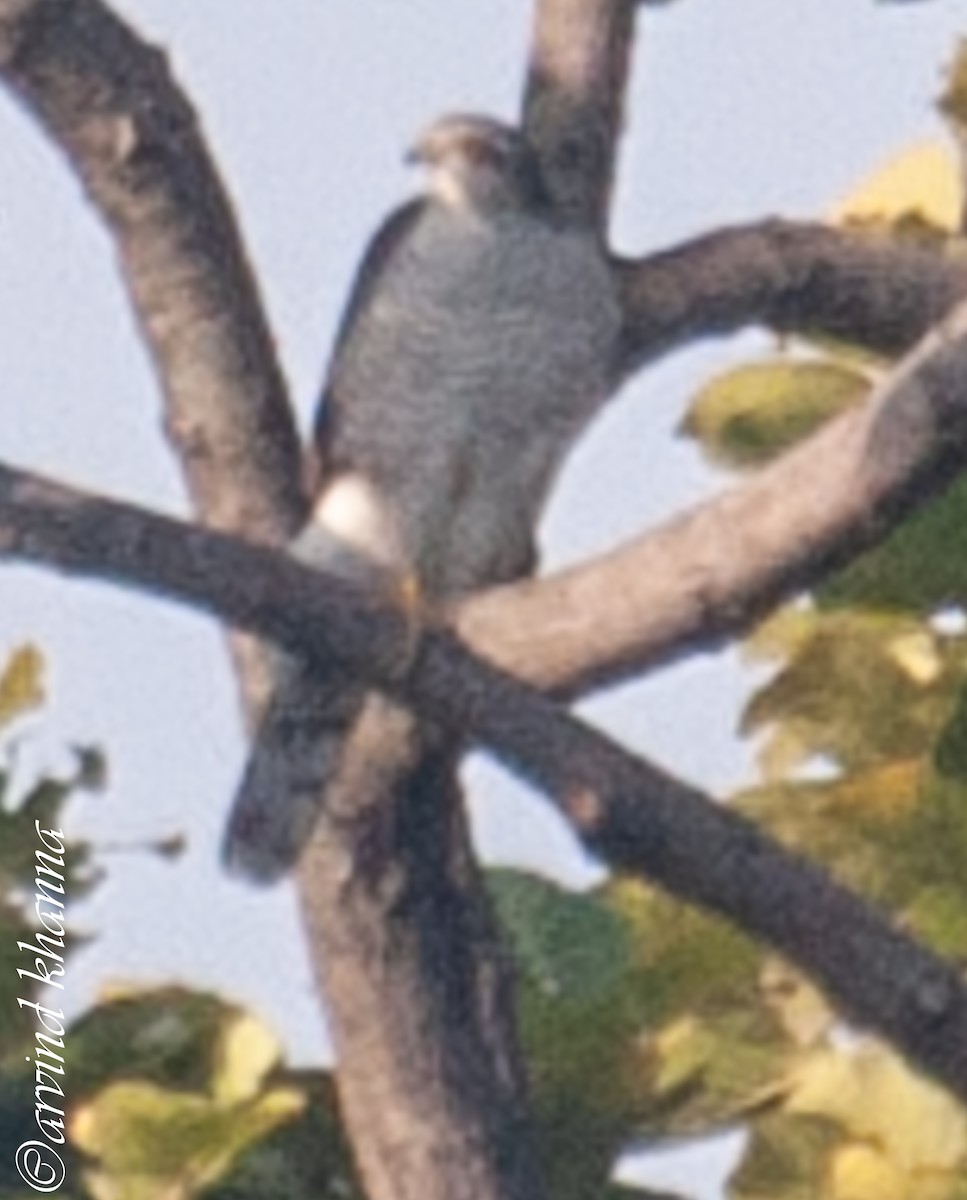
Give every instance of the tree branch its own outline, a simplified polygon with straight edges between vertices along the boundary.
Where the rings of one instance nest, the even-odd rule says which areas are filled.
[[[615,682],[688,651],[714,648],[729,636],[746,630],[781,600],[814,583],[884,537],[912,510],[944,489],[967,461],[967,306],[961,305],[932,331],[867,404],[840,417],[745,482],[602,557],[547,578],[495,590],[468,599],[455,616],[456,627],[467,642],[530,683],[559,694],[578,694],[591,686]]]
[[[8,469],[0,469],[0,554],[114,582],[198,607],[310,657],[321,670],[347,670],[417,707],[430,720],[461,735],[470,733],[553,797],[589,848],[615,867],[647,876],[683,899],[712,909],[773,945],[818,981],[851,1019],[882,1034],[915,1063],[967,1100],[967,991],[954,968],[893,927],[877,911],[802,858],[778,846],[754,826],[557,709],[547,698],[472,656],[446,631],[423,630],[414,647],[413,631],[400,613],[272,550],[69,490]]]
[[[283,380],[254,279],[222,184],[201,140],[196,114],[171,79],[163,53],[144,44],[98,0],[0,0],[0,75],[66,156],[115,239],[127,288],[166,398],[166,422],[196,510],[208,524],[271,542],[287,537],[304,516],[299,446]]]
[[[285,385],[254,280],[227,196],[201,138],[196,115],[171,78],[163,53],[144,44],[98,0],[0,0],[0,77],[65,155],[114,239],[127,291],[165,397],[165,425],[196,513],[206,524],[272,543],[289,536],[302,520],[307,506],[301,487],[301,454]],[[259,646],[238,637],[231,642],[248,712],[259,710],[269,683]]]
[[[889,355],[905,351],[967,293],[967,257],[961,251],[926,248],[888,235],[772,220],[757,224],[718,231],[644,259],[616,261],[626,317],[625,345],[621,371],[624,377],[670,350],[703,337],[735,332],[750,325],[762,325],[777,331],[819,335],[840,339]]]
[[[305,517],[300,448],[270,333],[230,205],[204,145],[193,109],[171,79],[162,53],[145,45],[98,0],[0,0],[0,75],[64,152],[115,240],[127,289],[165,395],[167,430],[196,511],[204,523],[268,542],[284,541]],[[350,897],[302,875],[299,888],[312,937],[310,951],[317,978],[327,975],[349,1135],[373,1199],[534,1200],[541,1192],[525,1127],[526,1089],[516,1060],[506,972],[485,917],[486,899],[474,872],[457,862],[461,842],[454,835],[449,875],[429,893],[401,843],[386,868],[409,881],[422,903],[406,914],[387,912],[383,896],[360,885]],[[233,637],[236,665],[250,713],[260,709],[270,680],[258,642]],[[373,974],[367,946],[351,943],[362,924],[392,940],[396,973]],[[396,1040],[400,996],[391,991],[404,978],[415,1013],[427,1021],[421,1042]],[[325,849],[345,880],[364,870],[363,851],[348,835]],[[354,1082],[384,1070],[379,1116],[353,1104]],[[442,978],[433,948],[452,950],[457,927],[473,939],[461,948],[465,965]],[[359,996],[341,983],[367,977],[372,990],[365,998],[368,1026],[358,1022]],[[469,1068],[477,1086],[470,1092],[452,1064]],[[399,1129],[405,1128],[409,1146],[399,1146]]]
[[[574,222],[588,225],[604,234],[608,215],[633,38],[636,6],[633,0],[537,0],[531,59],[524,97],[522,124],[537,151],[557,210]]]
[[[298,452],[281,374],[229,205],[199,137],[194,113],[172,83],[161,54],[144,46],[96,0],[0,0],[0,73],[66,152],[116,239],[128,288],[166,394],[168,429],[202,519],[270,542],[286,535],[303,516]],[[388,911],[359,875],[361,843],[330,843],[331,860],[358,890],[302,888],[318,963],[323,942],[343,975],[398,956],[381,978],[361,969],[370,1004],[364,1027],[353,1032],[356,1078],[362,1077],[373,1032],[381,1038],[389,1090],[380,1095],[382,1141],[367,1138],[373,1091],[350,1096],[351,1134],[364,1159],[369,1146],[387,1183],[374,1186],[374,1196],[403,1194],[390,1179],[392,1150],[419,1130],[427,1187],[406,1195],[459,1195],[444,1182],[467,1180],[474,1194],[533,1195],[538,1191],[510,1103],[504,1124],[487,1124],[497,1104],[520,1093],[498,981],[483,979],[493,960],[465,961],[435,987],[431,972],[460,939],[443,925],[457,895],[463,932],[481,938],[473,872],[459,876],[460,841],[444,837],[447,877],[433,894],[419,862],[401,865],[416,880],[411,895],[427,901],[401,939],[375,922]],[[808,866],[784,880],[785,857],[728,814],[716,814],[680,785],[628,763],[602,739],[581,733],[569,759],[555,743],[561,719],[538,698],[521,691],[525,720],[518,730],[500,727],[501,709],[482,706],[480,732],[564,796],[590,844],[652,872],[668,886],[725,912],[779,944],[798,941],[806,969],[824,921],[843,923],[860,948],[855,957],[814,963],[814,971],[851,1011],[880,1028],[963,1092],[964,1064],[948,1047],[964,1047],[962,997],[944,966],[889,932],[870,911],[834,887]],[[694,292],[688,306],[672,284],[685,278],[673,257],[619,269],[629,311],[626,370],[699,333],[761,319],[782,329],[813,321],[812,305],[832,304],[829,332],[869,329],[873,345],[930,318],[949,268],[943,262],[918,265],[919,295],[846,269],[829,246],[831,281],[808,258],[825,263],[823,244],[810,250],[798,243],[780,246],[785,283],[769,283],[775,263],[766,252],[760,266],[762,295],[742,303],[735,265]],[[604,226],[631,41],[633,5],[624,0],[543,0],[524,114],[563,212],[600,229]],[[93,571],[92,549],[132,584],[131,563],[146,565],[201,604],[210,604],[233,578],[238,624],[271,635],[271,619],[280,620],[279,640],[302,648],[300,597],[275,589],[269,577],[299,567],[264,551],[264,574],[249,575],[255,549],[235,546],[234,577],[206,556],[219,539],[172,525],[168,543],[152,528],[113,519],[111,506],[81,502],[28,485],[39,526],[16,533],[12,515],[25,491],[9,476],[8,549],[43,557],[45,538],[65,536],[63,564]],[[396,616],[335,589],[327,593],[325,621],[341,606],[337,640],[357,628],[360,663],[386,660],[372,678],[410,689],[400,658],[409,637]],[[456,724],[474,721],[480,680],[445,637],[428,638],[411,683],[438,696],[426,714],[443,722],[457,695]],[[459,1071],[486,1063],[470,1122],[463,1096],[446,1152],[482,1155],[478,1162],[433,1163],[439,1130],[417,1112],[419,1068],[443,1046],[437,1108],[460,1093]],[[410,1038],[394,1046],[388,1036],[394,1017],[377,1009],[402,979],[417,998]],[[344,951],[364,928],[374,933],[371,958],[347,962]],[[647,781],[659,806],[646,818],[631,798]],[[767,918],[761,897],[771,888],[793,910]],[[466,1041],[452,1040],[456,1014],[476,1023]],[[310,605],[320,579],[303,571],[301,600]],[[727,317],[722,281],[738,295],[738,317]],[[678,806],[695,829],[679,848]],[[419,1023],[442,1015],[440,1044]],[[344,1028],[351,1023],[354,988],[341,1003]],[[506,1178],[497,1157],[521,1152]],[[900,997],[888,994],[896,976],[910,981]],[[490,672],[512,702],[515,685]],[[529,723],[527,703],[551,726]],[[857,290],[873,313],[856,315]],[[759,260],[749,252],[741,266],[751,274]],[[397,1113],[417,1123],[391,1127]],[[447,692],[468,670],[470,683]]]
[[[339,1057],[340,1104],[350,1129],[365,1127],[368,1133],[354,1145],[369,1196],[427,1200],[485,1200],[492,1197],[538,1200],[546,1193],[537,1159],[525,1069],[516,1039],[512,963],[505,952],[471,844],[457,772],[460,750],[441,744],[405,710],[372,694],[352,733],[357,772],[327,791],[325,818],[299,864],[303,910],[313,944],[320,948],[334,1043],[356,1051]]]

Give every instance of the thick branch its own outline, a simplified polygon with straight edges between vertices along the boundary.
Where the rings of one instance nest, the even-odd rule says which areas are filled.
[[[626,315],[625,376],[671,349],[705,336],[732,333],[753,324],[782,332],[822,334],[891,355],[906,350],[967,292],[967,256],[960,250],[935,250],[880,234],[775,220],[719,231],[642,260],[617,262]]]
[[[255,284],[227,198],[202,141],[194,112],[171,79],[163,53],[145,45],[98,0],[0,0],[0,74],[66,156],[113,236],[131,299],[166,398],[166,421],[196,509],[206,523],[274,542],[287,535],[302,516],[298,443],[284,385]]]
[[[225,192],[203,142],[194,111],[171,79],[163,53],[144,44],[98,0],[0,0],[0,76],[67,158],[113,238],[129,297],[165,397],[165,425],[196,513],[207,524],[273,543],[291,534],[304,515],[298,441],[284,383],[253,276]],[[246,638],[234,638],[231,644],[249,713],[261,707],[268,682],[260,649]]]
[[[519,682],[473,658],[448,633],[427,631],[416,642],[401,615],[278,553],[111,502],[95,499],[4,469],[0,471],[0,546],[3,554],[142,589],[201,608],[311,657],[322,670],[337,665],[411,703],[439,726],[472,735],[554,797],[590,849],[617,867],[646,875],[685,900],[708,907],[770,943],[812,975],[853,1020],[884,1035],[909,1058],[967,1100],[967,993],[956,970],[889,925],[884,917],[802,858],[778,846],[748,822],[649,764],[626,753]]]
[[[683,652],[715,647],[728,636],[748,629],[758,616],[883,538],[908,512],[942,490],[967,461],[967,307],[961,306],[932,332],[867,405],[845,415],[747,481],[603,557],[547,578],[485,593],[467,601],[455,619],[462,636],[493,660],[542,688],[568,694],[626,677]]]
[[[271,543],[285,539],[305,514],[299,450],[281,372],[232,211],[200,135],[193,109],[173,83],[162,55],[144,44],[97,0],[0,0],[0,74],[67,156],[113,236],[131,300],[163,388],[167,430],[202,522]],[[525,1090],[513,1059],[513,1022],[506,996],[506,975],[484,921],[485,896],[473,872],[452,862],[453,871],[419,907],[404,914],[387,913],[383,898],[360,887],[352,898],[315,890],[312,877],[302,876],[300,889],[313,935],[310,949],[317,976],[326,973],[331,984],[333,1025],[351,1034],[340,1039],[340,1088],[344,1091],[376,1069],[384,1070],[379,1120],[347,1103],[349,1133],[373,1200],[474,1195],[474,1200],[529,1200],[541,1194],[531,1163],[533,1148],[524,1131]],[[395,936],[395,975],[370,973],[369,1024],[363,1029],[344,1008],[340,975],[366,976],[368,947],[355,945],[331,967],[322,962],[323,950],[349,944],[362,919],[374,933]],[[257,642],[233,637],[238,672],[250,712],[259,708],[268,681]],[[426,948],[448,942],[456,909],[471,942],[462,949],[468,962],[443,980]],[[414,1012],[426,1020],[420,1044],[392,1040],[401,1023],[394,1006],[404,1000],[391,990],[405,976]],[[394,1132],[420,1132],[418,1148],[403,1162]],[[473,1065],[478,1086],[471,1094],[450,1067],[455,1062]],[[420,885],[415,866],[399,857],[390,867]],[[345,881],[363,866],[350,856],[339,863]],[[440,1009],[440,995],[461,1013],[459,1026]],[[388,1051],[378,1066],[371,1052],[375,1041]],[[407,1071],[428,1086],[407,1089]],[[417,1051],[420,1061],[402,1061]]]
[[[558,209],[571,220],[594,227],[603,234],[607,222],[634,30],[635,4],[632,0],[537,0],[532,55],[524,99],[523,125],[540,156],[543,170]]]
[[[299,865],[302,905],[312,943],[320,948],[332,1035],[339,1059],[339,1100],[349,1128],[367,1128],[367,1137],[354,1143],[368,1195],[413,1200],[481,1200],[498,1196],[516,1200],[540,1200],[546,1193],[538,1166],[523,1064],[515,1038],[512,973],[471,846],[457,769],[460,752],[427,734],[408,711],[373,694],[352,731],[354,775],[326,793],[326,817]]]

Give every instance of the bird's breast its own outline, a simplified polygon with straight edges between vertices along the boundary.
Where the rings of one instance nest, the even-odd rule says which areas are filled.
[[[620,322],[613,280],[596,244],[589,238],[558,230],[529,217],[490,223],[444,222],[436,230],[428,222],[404,255],[385,295],[386,332],[399,349],[402,368],[411,365],[419,383],[425,385],[430,372],[436,381],[433,392],[466,412],[486,409],[488,423],[521,415],[530,433],[539,414],[581,421],[601,402]],[[418,390],[406,390],[411,404],[423,404]]]
[[[400,510],[405,534],[414,554],[429,548],[463,556],[459,578],[486,583],[498,540],[529,538],[552,479],[571,445],[606,397],[620,320],[612,277],[594,241],[521,216],[487,226],[451,220],[424,221],[404,247],[346,347],[337,380],[342,394],[341,456],[377,481],[383,495]],[[471,533],[474,547],[452,547],[447,541],[454,527]]]

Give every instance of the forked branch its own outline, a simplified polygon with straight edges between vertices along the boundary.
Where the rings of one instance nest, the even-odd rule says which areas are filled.
[[[590,845],[610,861],[659,880],[678,894],[723,912],[802,963],[857,1019],[882,1031],[915,1060],[967,1097],[967,1003],[956,975],[811,866],[786,854],[743,822],[582,727],[518,683],[474,661],[447,634],[427,633],[415,664],[408,661],[409,634],[399,616],[271,552],[4,473],[0,478],[0,539],[7,553],[167,594],[323,660],[332,658],[405,699],[435,720],[471,730],[557,796]],[[261,541],[282,541],[304,515],[298,448],[283,380],[234,218],[187,102],[174,86],[162,55],[144,45],[97,0],[0,0],[0,74],[67,155],[115,238],[130,295],[166,397],[167,424],[201,521]],[[461,617],[484,650],[543,684],[570,691],[736,630],[767,605],[875,536],[874,524],[919,501],[961,461],[963,419],[950,382],[958,377],[959,326],[925,353],[876,414],[828,430],[824,504],[837,498],[830,517],[814,514],[815,451],[775,468],[762,487],[799,493],[784,515],[760,492],[741,490],[625,553],[622,561],[474,600]],[[637,264],[617,264],[627,309],[624,375],[686,341],[753,323],[825,332],[890,351],[908,346],[967,289],[967,272],[958,262],[920,251],[776,223],[756,230],[730,231]],[[632,0],[540,0],[524,115],[562,213],[604,234],[637,7]],[[408,1063],[390,1012],[379,1031],[399,1086],[384,1093],[382,1145],[362,1118],[350,1122],[350,1136],[376,1159],[374,1196],[458,1199],[460,1185],[480,1198],[539,1195],[526,1138],[510,1105],[504,1126],[488,1124],[496,1107],[516,1092],[508,1011],[495,1005],[492,1024],[479,1023],[475,1052],[490,1046],[499,1087],[479,1090],[477,1112],[446,1127],[475,1152],[494,1129],[508,1140],[478,1154],[479,1174],[433,1157],[447,1132],[419,1109],[420,1091],[406,1086],[426,1066],[467,1060],[459,1037],[438,1047],[430,1037]],[[427,946],[440,946],[441,910],[430,906],[414,915],[411,940],[393,946],[419,994],[413,1020],[431,1019],[444,990],[427,978]],[[304,877],[307,906],[333,961],[359,928],[387,918],[379,905],[340,910],[346,894],[314,895]],[[393,1180],[392,1136],[419,1125],[426,1135],[424,1179]],[[746,557],[710,553],[724,521],[744,529]],[[487,965],[483,956],[457,979],[457,999],[478,1016],[481,998],[468,995]],[[454,882],[473,923],[478,884],[469,872]],[[364,1071],[373,1025],[356,1031],[354,1071]],[[442,1101],[466,1099],[465,1079],[443,1079]],[[491,1163],[517,1153],[512,1169],[487,1175]],[[605,602],[624,588],[631,601],[621,612]],[[613,629],[610,645],[594,640],[594,629]]]
[[[960,248],[931,248],[882,233],[775,220],[720,230],[642,259],[616,261],[626,320],[624,355],[620,370],[624,377],[680,345],[758,325],[783,333],[814,334],[845,341],[891,356],[907,350],[967,292],[967,257]]]
[[[745,820],[564,713],[544,696],[474,657],[446,632],[424,630],[416,645],[400,614],[274,551],[69,490],[5,469],[0,470],[0,546],[4,555],[107,580],[195,606],[306,655],[322,670],[342,669],[379,686],[445,728],[473,736],[553,797],[591,851],[615,867],[643,875],[685,900],[712,909],[774,946],[818,981],[851,1019],[881,1034],[919,1066],[967,1100],[967,991],[957,970],[890,925],[884,916],[804,859],[784,849]]]
[[[884,537],[910,511],[944,489],[967,462],[967,305],[962,304],[933,330],[862,408],[849,411],[745,482],[602,557],[538,581],[490,591],[467,601],[455,619],[462,635],[488,657],[544,689],[570,694],[639,674],[646,666],[712,647],[744,631],[779,602],[814,583]]]

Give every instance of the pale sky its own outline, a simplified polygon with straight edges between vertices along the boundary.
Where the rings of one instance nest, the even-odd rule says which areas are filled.
[[[511,117],[517,105],[530,17],[526,0],[206,0],[124,0],[116,7],[169,52],[176,73],[193,97],[239,211],[299,411],[308,419],[343,298],[366,240],[383,217],[414,185],[400,158],[417,131],[442,110],[480,110]],[[244,755],[231,683],[218,633],[204,620],[144,599],[4,565],[0,569],[0,654],[27,638],[38,641],[50,658],[51,705],[32,725],[31,760],[48,766],[58,745],[94,741],[105,746],[112,766],[109,793],[74,806],[70,828],[100,841],[124,843],[185,830],[190,852],[174,866],[139,854],[113,855],[109,879],[75,917],[99,939],[74,960],[67,1002],[80,1009],[107,979],[186,980],[258,1008],[300,1061],[319,1060],[325,1041],[288,888],[262,893],[222,878],[216,865],[220,824]],[[685,0],[643,14],[620,176],[614,241],[623,252],[660,247],[716,226],[771,215],[819,217],[861,176],[908,143],[941,131],[930,105],[967,14],[959,0],[888,6],[869,0]],[[60,159],[6,98],[0,108],[0,372],[3,381],[1,459],[170,511],[183,512],[180,487],[160,434],[158,394],[116,278],[110,245]],[[763,344],[750,336],[673,357],[618,400],[578,453],[544,523],[547,562],[575,559],[637,531],[715,486],[690,447],[669,436],[702,375]],[[747,774],[750,754],[733,737],[741,681],[733,659],[697,663],[591,704],[588,711],[631,744],[721,795]],[[547,870],[576,883],[594,874],[547,808],[485,771],[473,771],[477,828],[490,856]]]

